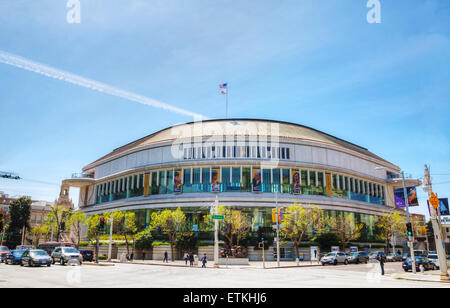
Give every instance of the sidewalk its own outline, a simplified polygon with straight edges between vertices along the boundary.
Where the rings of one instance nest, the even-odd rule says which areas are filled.
[[[167,263],[161,261],[163,260],[134,260],[133,262],[128,261],[123,264],[133,264],[148,265],[161,266],[184,267],[190,267],[188,261],[188,265],[185,265],[185,260],[180,260],[170,261]],[[300,261],[298,266],[295,261],[280,261],[280,268],[306,267],[311,267],[321,265],[316,262],[311,263],[310,261]],[[250,261],[248,265],[228,265],[228,268],[252,268],[256,269],[259,268],[263,268],[263,261]],[[265,263],[265,269],[277,269],[277,261],[270,261]],[[213,268],[214,262],[209,260],[206,265],[207,268]],[[117,259],[113,259],[110,263],[122,263]],[[194,267],[201,267],[201,263],[199,261],[197,265],[194,261]],[[227,265],[220,265],[220,268],[227,268]]]

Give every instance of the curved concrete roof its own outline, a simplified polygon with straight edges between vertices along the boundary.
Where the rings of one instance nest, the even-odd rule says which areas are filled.
[[[200,137],[229,136],[235,135],[242,136],[269,136],[282,138],[297,139],[331,145],[354,151],[382,161],[387,163],[392,164],[362,147],[325,133],[309,127],[293,123],[279,121],[259,119],[239,119],[223,119],[207,120],[200,122],[190,122],[169,127],[137,140],[116,149],[85,167],[86,169],[97,163],[130,150],[139,148],[154,144],[173,141],[181,138],[194,137]]]

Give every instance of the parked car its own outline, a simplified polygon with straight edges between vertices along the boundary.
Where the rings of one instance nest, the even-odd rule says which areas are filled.
[[[5,260],[5,264],[16,265],[16,264],[20,264],[22,255],[26,250],[27,249],[14,249],[16,250],[11,250],[7,255]]]
[[[348,262],[351,263],[357,263],[355,264],[364,263],[368,263],[369,259],[369,256],[367,252],[361,251],[359,252],[353,252],[348,255]]]
[[[435,267],[434,263],[429,260],[428,258],[419,256],[417,257],[415,257],[415,263],[416,271],[420,271],[420,267],[421,265],[423,266],[425,270],[433,270],[436,268]],[[407,258],[405,262],[402,263],[402,266],[405,272],[412,270],[412,263],[411,258]]]
[[[39,249],[33,249],[31,250],[27,250],[23,253],[21,257],[21,261],[20,265],[23,266],[27,265],[31,267],[34,266],[47,265],[49,268],[51,265],[51,259],[47,253],[43,250]]]
[[[436,254],[429,254],[428,257],[429,261],[433,263],[435,267],[435,269],[439,269],[440,267],[439,261],[438,259],[438,255]]]
[[[337,265],[339,263],[343,263],[346,265],[348,264],[348,260],[346,254],[342,252],[331,252],[327,254],[320,260],[320,261],[322,265],[329,264]]]
[[[386,256],[386,261],[389,262],[395,262],[402,261],[402,255],[398,254],[391,253]]]
[[[425,250],[414,250],[414,256],[423,257],[428,257],[429,252]]]
[[[70,261],[77,261],[81,266],[83,259],[83,258],[79,251],[72,247],[58,247],[53,250],[53,251],[51,255],[53,265],[57,262],[58,262],[62,265]]]
[[[81,250],[79,251],[82,256],[84,262],[85,261],[93,261],[94,259],[94,252],[91,250]]]
[[[8,247],[4,246],[0,246],[0,263],[4,262],[4,259],[5,261],[7,255],[9,252],[9,251]]]
[[[411,256],[410,255],[409,253],[404,253],[402,256],[402,260],[403,262],[406,261],[407,258]]]
[[[381,251],[376,251],[378,252],[374,252],[370,253],[369,258],[371,260],[378,260],[378,256],[381,255],[386,261],[386,255],[385,253]]]

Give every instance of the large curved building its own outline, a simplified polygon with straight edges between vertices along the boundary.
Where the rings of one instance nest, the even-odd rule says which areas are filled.
[[[82,174],[63,181],[62,190],[66,194],[70,186],[80,187],[79,208],[88,215],[114,210],[124,210],[135,211],[141,228],[148,225],[152,211],[164,208],[180,207],[186,212],[189,223],[201,232],[201,219],[217,196],[221,205],[231,206],[248,213],[253,227],[262,226],[272,227],[272,211],[277,197],[280,207],[300,203],[306,207],[317,205],[332,215],[342,212],[352,213],[355,220],[366,224],[369,234],[373,229],[376,216],[391,211],[394,207],[393,188],[401,185],[394,181],[400,171],[399,167],[383,159],[364,148],[312,128],[292,123],[267,120],[247,119],[222,119],[182,124],[167,128],[125,145],[104,156],[84,167]],[[408,185],[416,185],[418,181],[410,179]]]

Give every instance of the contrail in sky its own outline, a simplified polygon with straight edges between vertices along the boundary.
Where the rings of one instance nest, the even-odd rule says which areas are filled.
[[[36,62],[27,59],[22,57],[5,52],[0,50],[0,62],[6,64],[27,70],[49,77],[61,80],[80,86],[119,97],[142,104],[166,110],[180,114],[192,117],[196,120],[207,119],[205,116],[180,108],[143,96],[130,92],[110,86],[94,80],[89,79],[67,72]]]

